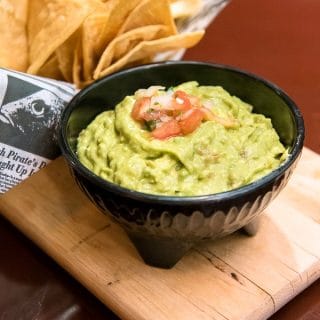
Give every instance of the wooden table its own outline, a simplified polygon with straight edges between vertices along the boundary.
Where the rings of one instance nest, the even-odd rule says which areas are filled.
[[[262,76],[274,82],[284,89],[297,103],[301,108],[305,117],[307,133],[306,146],[320,153],[320,136],[316,129],[320,121],[320,111],[317,112],[318,93],[320,88],[320,69],[316,62],[320,54],[320,43],[315,40],[318,38],[317,17],[320,13],[320,4],[318,0],[273,0],[262,2],[251,0],[233,0],[207,30],[207,34],[201,44],[187,52],[185,59],[202,60],[234,65]],[[7,222],[0,218],[0,253],[2,257],[0,265],[0,319],[118,319],[59,267]],[[318,281],[279,311],[271,319],[281,319],[320,319],[320,282]]]

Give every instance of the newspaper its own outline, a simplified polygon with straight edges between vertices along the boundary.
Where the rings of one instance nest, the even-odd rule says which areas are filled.
[[[52,160],[56,158],[60,153],[57,141],[57,130],[61,113],[66,105],[77,92],[74,86],[68,83],[21,73],[0,68],[0,195],[45,166]],[[202,6],[200,12],[189,18],[176,21],[179,32],[193,31],[206,28],[228,2],[227,0],[202,0]],[[182,58],[185,50],[178,50],[157,55],[154,61],[173,60],[178,60]]]
[[[4,69],[0,69],[0,193],[3,193],[12,187],[42,168],[50,161],[56,158],[60,153],[57,141],[57,130],[61,113],[66,104],[73,96],[76,92],[75,87],[70,84],[49,79],[28,75],[21,73]]]

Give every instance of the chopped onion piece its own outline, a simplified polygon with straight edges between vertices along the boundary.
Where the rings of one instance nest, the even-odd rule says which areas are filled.
[[[162,86],[150,86],[149,88],[145,89],[140,89],[135,92],[135,96],[136,98],[147,97],[151,97],[155,95],[159,90],[163,90],[166,88]]]
[[[168,109],[170,110],[172,107],[172,95],[166,93],[166,94],[159,95],[157,96],[153,96],[151,100],[152,107],[155,109],[159,108]]]
[[[211,111],[214,105],[212,101],[210,100],[204,100],[202,103],[203,107],[205,107],[207,109]]]
[[[164,114],[164,115],[161,116],[160,119],[162,122],[167,122],[173,119],[173,117],[169,116]]]

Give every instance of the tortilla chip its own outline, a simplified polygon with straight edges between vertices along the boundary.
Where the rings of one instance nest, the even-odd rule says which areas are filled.
[[[174,1],[164,0],[47,0],[0,0],[0,66],[58,79],[63,79],[81,86],[87,85],[101,76],[135,64],[151,62],[155,54],[161,51],[174,50],[191,47],[201,39],[202,33],[195,33],[177,35],[177,30],[171,11],[171,5],[182,2],[186,3],[197,2],[201,0],[178,0]]]
[[[159,34],[164,32],[167,27],[162,25],[152,25],[135,29],[127,32],[118,36],[108,45],[106,49],[103,53],[96,68],[94,73],[94,77],[98,75],[102,70],[107,68],[111,64],[120,59],[127,53],[131,50],[139,43],[143,41],[156,39],[159,38]]]
[[[99,60],[101,55],[110,41],[112,41],[116,35],[123,22],[140,0],[133,0],[129,1],[125,0],[110,0],[105,3],[101,1],[97,2],[94,12],[86,18],[82,26],[82,45],[83,54],[82,52],[83,59],[82,72],[84,80],[92,79],[93,72]]]
[[[131,63],[129,63],[124,67],[128,68],[132,66],[141,65],[145,64],[152,63],[152,58],[150,57],[146,57],[146,58],[139,60],[136,61]],[[79,89],[83,89],[85,87],[89,85],[96,80],[92,79],[88,79],[90,80],[84,80],[76,83],[76,87]]]
[[[72,81],[76,86],[76,87],[80,88],[80,84],[83,82],[82,69],[83,60],[82,51],[82,41],[80,37],[80,41],[78,41],[77,45],[74,51],[74,56],[72,68]]]
[[[104,32],[109,25],[110,29],[110,10],[107,10],[107,6],[101,2],[99,2],[99,8],[97,5],[95,12],[89,15],[82,24],[82,28],[81,32],[82,36],[82,44],[83,66],[82,64],[83,71],[83,75],[84,79],[91,78],[92,73],[98,61],[100,55],[103,51],[105,45]]]
[[[29,16],[33,18],[28,20],[29,57],[30,65],[27,72],[35,74],[59,46],[63,43],[78,29],[85,19],[91,12],[93,0],[87,1],[81,0],[71,0],[67,1],[61,0],[30,0],[29,5]]]
[[[141,42],[129,52],[124,56],[113,64],[99,72],[94,72],[94,79],[97,79],[117,71],[126,66],[147,57],[152,57],[154,54],[165,51],[191,47],[198,43],[204,35],[204,31],[197,31],[193,32],[175,35],[155,40]]]
[[[130,14],[139,4],[142,0],[110,0],[105,2],[110,13],[110,16],[112,19],[103,34],[105,41],[105,47],[111,40],[115,38],[118,33],[124,22]]]
[[[14,12],[15,16],[17,19],[25,24],[27,22],[28,8],[28,1],[30,0],[2,0],[2,2],[6,2],[11,3],[14,9]]]
[[[166,33],[162,35],[163,37],[176,34],[177,32],[175,24],[173,18],[172,18],[169,4],[167,0],[156,0],[158,1],[150,0],[143,0],[130,14],[123,24],[118,34],[124,33],[130,30],[141,27],[149,25],[163,25],[167,26]]]
[[[0,5],[0,67],[3,67],[20,71],[26,71],[28,63],[27,38],[25,20],[26,8],[22,6],[25,5],[25,0],[18,4],[16,1],[6,0],[1,0]]]
[[[39,70],[38,69],[37,75],[41,76],[58,80],[64,80],[64,78],[59,68],[58,67],[58,60],[56,55],[55,52]]]
[[[81,35],[81,29],[78,29],[73,35],[60,46],[55,51],[57,58],[58,67],[64,78],[66,80],[69,82],[73,82],[73,68],[75,56],[75,51],[77,47],[78,42],[80,41]]]

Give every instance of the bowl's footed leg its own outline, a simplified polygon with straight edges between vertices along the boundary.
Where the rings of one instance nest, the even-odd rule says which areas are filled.
[[[133,243],[146,264],[156,267],[169,269],[173,267],[185,254],[193,245],[193,243],[185,241],[185,240],[156,237],[134,233],[127,232],[129,237]]]
[[[248,236],[252,236],[256,235],[257,232],[259,228],[261,217],[259,216],[255,218],[251,221],[251,222],[244,226],[242,229]]]

